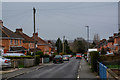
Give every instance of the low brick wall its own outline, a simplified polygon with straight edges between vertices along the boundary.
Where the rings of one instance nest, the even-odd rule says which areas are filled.
[[[24,59],[24,67],[30,67],[34,65],[34,59]]]
[[[11,62],[11,67],[15,68],[19,68],[21,66],[26,67],[30,67],[34,65],[34,59],[13,59]]]

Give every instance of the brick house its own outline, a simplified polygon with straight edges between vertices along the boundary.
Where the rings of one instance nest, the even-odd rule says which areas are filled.
[[[37,43],[37,48],[41,49],[41,51],[45,54],[51,55],[51,48],[50,44],[45,41],[39,37],[38,38],[38,33],[36,33],[34,34],[34,32],[32,37],[34,40],[34,36],[35,34],[35,40]]]
[[[103,47],[104,48],[107,48],[108,47],[107,43],[108,43],[106,39],[102,39],[99,44],[99,49],[97,50],[101,51]]]
[[[34,40],[26,34],[24,32],[23,34],[23,29],[21,27],[20,29],[16,29],[16,32],[15,33],[23,38],[24,38],[23,43],[23,47],[27,49],[29,52],[29,50],[34,48]]]
[[[4,21],[0,20],[0,27],[1,25],[0,30],[1,33],[0,40],[2,40],[0,44],[2,46],[4,46],[4,53],[11,52],[12,52],[19,53],[17,52],[22,53],[26,51],[26,50],[23,46],[22,48],[23,42],[24,39],[20,36],[16,34],[12,31],[4,26],[3,27],[3,22]]]
[[[114,33],[114,44],[113,42],[114,46],[114,53],[118,53],[118,52],[120,48],[120,33]]]
[[[100,52],[102,48],[107,49],[109,49],[110,53],[112,52],[115,53],[120,53],[119,51],[120,47],[120,33],[114,33],[113,36],[109,37],[109,40],[106,40],[104,39],[100,41],[99,48],[98,48]]]
[[[107,43],[110,53],[114,51],[114,37],[112,35],[110,38],[109,36],[108,45]]]

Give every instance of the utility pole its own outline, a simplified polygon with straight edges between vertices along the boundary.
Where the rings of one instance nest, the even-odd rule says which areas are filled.
[[[34,38],[34,59],[36,65],[36,46],[35,33],[35,16],[36,10],[37,9],[33,8],[33,13],[34,25],[34,36],[33,34]]]
[[[60,54],[60,39],[59,41],[59,45],[58,54]]]
[[[64,54],[64,50],[65,46],[64,44],[65,38],[65,36],[63,36],[63,52]]]
[[[87,47],[87,51],[89,48],[89,26],[85,26],[87,29],[87,43],[88,41]]]

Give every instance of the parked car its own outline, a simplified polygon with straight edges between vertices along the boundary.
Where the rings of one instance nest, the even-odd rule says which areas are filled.
[[[69,56],[67,55],[63,55],[63,61],[69,61]]]
[[[22,53],[6,53],[4,54],[2,55],[4,56],[26,56]]]
[[[63,59],[61,55],[56,55],[53,60],[53,63],[63,63]]]
[[[71,57],[72,59],[72,55],[68,55],[70,59]]]
[[[82,59],[82,53],[76,53],[76,59]]]
[[[0,56],[0,66],[9,66],[10,68],[11,64],[11,60]]]

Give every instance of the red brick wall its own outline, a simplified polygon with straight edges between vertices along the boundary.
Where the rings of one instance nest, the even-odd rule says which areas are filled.
[[[2,46],[4,46],[4,52],[5,54],[8,50],[9,51],[10,46],[22,46],[23,44],[23,40],[21,40],[21,44],[20,45],[20,40],[18,40],[18,44],[15,45],[15,40],[13,38],[12,43],[13,44],[10,44],[10,40],[8,39],[2,39]]]
[[[50,54],[51,52],[51,48],[49,46],[43,45],[38,45],[37,48],[41,49],[41,51],[45,54]]]
[[[27,49],[32,48],[34,48],[34,43],[23,43],[23,47]]]

